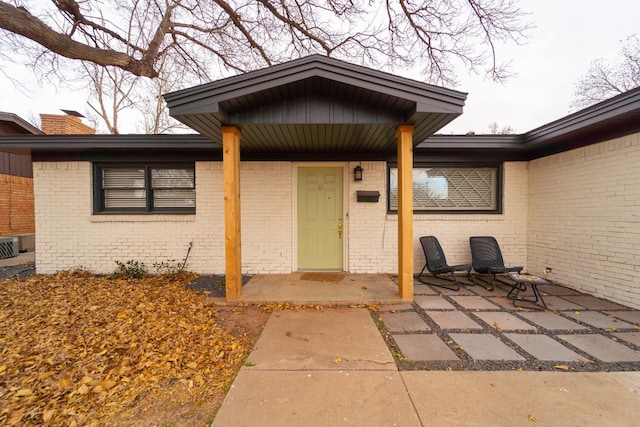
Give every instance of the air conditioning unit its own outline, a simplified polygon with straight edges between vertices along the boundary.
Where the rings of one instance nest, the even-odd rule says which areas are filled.
[[[13,257],[18,256],[19,250],[19,239],[16,237],[9,237],[7,238],[0,238],[0,259],[9,258]]]

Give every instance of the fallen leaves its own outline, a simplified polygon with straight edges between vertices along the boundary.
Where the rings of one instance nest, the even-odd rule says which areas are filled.
[[[102,424],[111,416],[134,407],[138,399],[177,381],[200,386],[194,390],[193,398],[202,401],[217,388],[224,387],[235,375],[249,350],[248,339],[230,334],[216,323],[217,310],[196,293],[184,287],[193,277],[186,275],[180,277],[160,276],[131,281],[64,272],[51,276],[34,276],[26,280],[0,281],[0,300],[4,303],[0,320],[0,352],[2,359],[0,370],[0,425],[37,425],[48,424],[62,426]]]

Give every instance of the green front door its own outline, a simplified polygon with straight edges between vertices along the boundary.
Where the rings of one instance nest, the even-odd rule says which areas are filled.
[[[298,270],[343,270],[343,265],[343,169],[339,167],[299,167],[298,172]]]

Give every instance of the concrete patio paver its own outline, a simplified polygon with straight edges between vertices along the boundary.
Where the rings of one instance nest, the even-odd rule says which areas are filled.
[[[431,296],[419,295],[414,297],[414,301],[422,308],[426,310],[439,309],[450,310],[454,310],[456,307],[440,296]]]
[[[452,333],[448,335],[474,360],[524,360],[524,358],[501,342],[494,336],[490,334],[474,334]]]
[[[635,426],[640,416],[640,393],[630,390],[631,384],[640,384],[640,378],[626,373],[568,373],[546,372],[458,372],[436,371],[405,371],[400,373],[421,419],[425,425],[442,426],[588,426],[614,427]]]
[[[504,312],[474,312],[473,314],[475,315],[494,328],[502,330],[536,330],[536,327],[529,324],[511,314]]]
[[[617,333],[613,333],[613,335],[622,340],[633,344],[639,347],[640,347],[640,332],[621,332]]]
[[[587,327],[567,319],[552,312],[547,311],[543,312],[518,312],[517,315],[522,317],[535,324],[543,328],[550,330],[582,330],[587,329]]]
[[[548,361],[562,361],[567,362],[576,361],[585,361],[586,359],[578,354],[559,343],[546,335],[530,334],[505,333],[506,337],[524,349],[528,353],[537,359]]]
[[[640,325],[640,310],[635,310],[631,311],[608,311],[605,313],[626,321],[633,324]]]
[[[557,337],[578,348],[588,354],[604,362],[636,362],[640,361],[640,354],[631,349],[604,336],[597,334],[578,334],[574,335],[558,335]]]
[[[567,313],[568,316],[572,318],[592,326],[603,329],[632,329],[633,325],[621,320],[593,311],[579,311],[581,312]]]
[[[538,289],[544,296],[549,295],[561,296],[576,295],[582,295],[582,292],[567,287],[550,284],[551,285],[538,285]]]
[[[494,310],[500,308],[490,302],[486,299],[479,296],[463,296],[457,295],[450,298],[463,307],[467,309],[488,310]]]
[[[616,310],[623,309],[624,306],[608,301],[588,295],[572,295],[568,296],[563,296],[562,298],[575,303],[579,304],[587,309],[594,310]]]
[[[415,284],[414,285],[414,295],[437,295],[437,292],[429,286],[419,283]]]
[[[563,297],[553,296],[545,297],[544,296],[544,300],[549,309],[554,310],[564,311],[571,310],[583,310],[586,308],[579,304],[568,300]]]
[[[441,329],[467,329],[471,330],[478,329],[483,329],[480,325],[463,313],[459,311],[426,311],[426,313]]]
[[[379,305],[379,311],[384,312],[388,312],[403,311],[412,310],[413,308],[412,303],[410,302],[403,302],[405,303]]]
[[[402,353],[408,360],[417,361],[431,361],[436,360],[440,361],[453,360],[460,360],[455,354],[439,337],[433,334],[410,334],[406,335],[393,335],[393,338]]]
[[[416,312],[412,311],[413,312],[400,312],[392,313],[390,312],[382,313],[380,317],[390,332],[402,332],[425,331],[431,330],[430,328],[426,323]]]

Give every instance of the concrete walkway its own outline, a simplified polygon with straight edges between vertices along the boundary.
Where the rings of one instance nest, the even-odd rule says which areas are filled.
[[[363,308],[338,308],[320,310],[308,309],[274,312],[256,345],[232,386],[214,421],[213,426],[387,426],[464,425],[491,426],[541,425],[566,426],[587,425],[610,426],[636,426],[640,417],[640,372],[615,373],[422,371],[399,371],[368,310]]]

